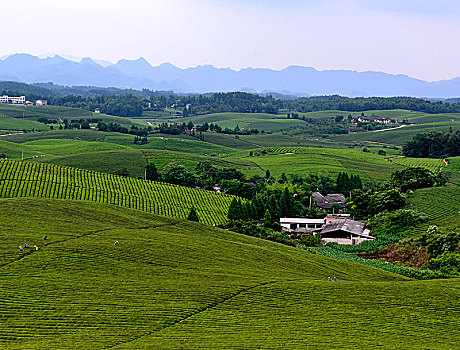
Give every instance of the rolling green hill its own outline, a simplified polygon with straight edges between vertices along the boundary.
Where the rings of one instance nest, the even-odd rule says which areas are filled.
[[[406,142],[411,140],[416,134],[428,132],[434,130],[441,131],[445,131],[451,128],[456,129],[460,128],[460,121],[455,121],[453,122],[425,123],[423,124],[406,126],[402,128],[375,132],[364,132],[341,135],[330,135],[330,138],[337,141],[353,141],[357,142],[372,141],[387,144],[402,145]]]
[[[7,160],[0,160],[0,198],[32,197],[83,200],[114,204],[170,217],[186,218],[192,206],[196,208],[200,221],[210,225],[219,224],[225,222],[232,196],[214,192],[136,179],[72,168],[48,164]]]
[[[0,349],[43,349],[48,348],[71,349],[107,349],[302,349],[306,348],[325,349],[377,348],[394,349],[454,349],[457,343],[460,325],[459,280],[414,281],[373,268],[325,257],[302,250],[185,221],[155,216],[142,212],[98,203],[25,198],[21,199],[0,199]],[[30,244],[24,253],[18,252],[18,245]],[[337,276],[338,282],[327,282],[327,276]],[[32,250],[34,245],[40,246],[38,251]]]
[[[14,131],[23,130],[29,130],[33,129],[38,130],[49,130],[49,127],[41,123],[35,121],[24,119],[17,119],[0,113],[0,130],[10,130]]]
[[[409,200],[413,209],[426,213],[429,219],[428,222],[416,228],[416,233],[423,232],[431,225],[436,225],[451,230],[460,230],[460,205],[458,200],[460,197],[460,186],[449,184],[444,187],[439,187],[427,188],[416,190]]]
[[[312,174],[326,175],[336,177],[339,172],[347,172],[351,174],[359,175],[364,181],[383,181],[389,179],[392,172],[402,169],[401,165],[394,164],[385,160],[385,157],[374,153],[366,153],[358,149],[344,149],[301,147],[269,147],[262,149],[256,149],[245,151],[241,151],[223,156],[223,160],[227,157],[249,160],[258,165],[261,169],[245,170],[248,175],[263,175],[266,169],[269,169],[271,174],[276,178],[280,177],[282,173],[303,175]],[[268,153],[265,155],[258,155],[263,151]],[[255,156],[250,156],[251,150]]]

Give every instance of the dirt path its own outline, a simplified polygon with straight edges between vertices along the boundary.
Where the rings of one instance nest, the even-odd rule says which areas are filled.
[[[17,135],[24,134],[23,132],[19,132],[17,133],[12,133],[4,134],[0,135],[0,137],[7,136]]]
[[[447,159],[443,159],[444,165],[440,167],[439,171],[443,171],[441,170],[448,166],[449,163],[448,163]]]
[[[392,159],[403,158],[406,156],[395,156],[391,157],[387,157],[383,159],[388,162],[392,162]]]
[[[401,125],[401,126],[390,128],[383,129],[379,130],[374,130],[370,132],[381,132],[390,130],[394,130],[402,128],[406,126],[407,125]]]

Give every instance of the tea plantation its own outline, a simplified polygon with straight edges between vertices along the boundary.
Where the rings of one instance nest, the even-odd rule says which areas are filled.
[[[458,347],[460,320],[459,280],[415,281],[377,269],[329,258],[302,250],[181,220],[155,216],[144,212],[93,202],[17,198],[0,200],[0,349],[144,349],[332,349],[380,348],[389,349],[453,349]],[[339,282],[328,282],[327,276],[336,276]],[[25,243],[29,245],[23,253],[17,248]]]
[[[211,225],[225,222],[232,196],[219,193],[174,185],[136,179],[55,165],[6,160],[0,160],[0,198],[33,197],[80,200],[93,201],[118,205],[169,217],[186,218],[192,206],[196,208],[201,222]]]

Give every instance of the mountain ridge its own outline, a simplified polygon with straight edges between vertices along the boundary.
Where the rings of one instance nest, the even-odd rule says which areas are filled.
[[[79,62],[56,55],[43,58],[25,53],[19,53],[0,58],[0,79],[29,83],[52,82],[56,84],[69,86],[80,85],[139,89],[168,90],[185,93],[198,93],[240,91],[248,90],[260,93],[266,91],[289,93],[296,95],[331,95],[335,94],[352,97],[359,96],[404,96],[440,98],[458,97],[460,89],[460,77],[429,82],[402,74],[392,74],[376,71],[334,70],[318,70],[312,67],[292,65],[279,70],[248,67],[235,70],[227,67],[219,68],[208,64],[184,68],[180,68],[168,62],[153,67],[143,56],[133,60],[121,59],[114,64],[106,65],[89,57],[82,58]]]

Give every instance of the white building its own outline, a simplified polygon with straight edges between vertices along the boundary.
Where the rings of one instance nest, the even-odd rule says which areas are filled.
[[[366,229],[364,223],[348,219],[344,219],[331,222],[325,225],[321,231],[321,239],[325,242],[335,242],[339,244],[343,244],[352,245],[359,244],[367,240],[373,240],[376,238],[369,235],[370,230]]]
[[[315,235],[320,234],[322,241],[327,242],[335,242],[341,244],[358,244],[366,240],[372,240],[376,238],[369,235],[370,231],[366,229],[364,223],[349,219],[349,214],[337,214],[333,215],[329,215],[322,219],[298,218],[280,218],[280,223],[283,230],[297,234],[305,234],[309,233]]]
[[[0,96],[0,103],[6,103],[21,104],[25,104],[26,101],[25,96],[13,97],[6,95],[2,95],[4,96]]]
[[[325,219],[321,219],[299,218],[280,218],[280,223],[283,229],[287,231],[292,232],[304,233],[316,231],[321,230],[325,223]]]
[[[47,100],[36,100],[35,104],[38,106],[48,105],[47,104]]]

